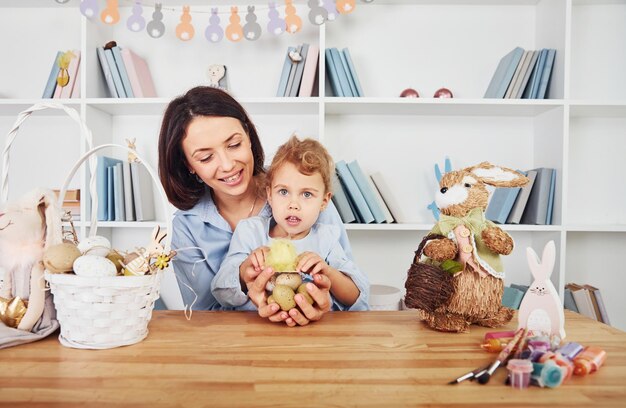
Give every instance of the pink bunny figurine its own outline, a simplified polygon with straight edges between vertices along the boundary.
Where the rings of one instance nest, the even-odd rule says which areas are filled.
[[[521,302],[518,315],[518,328],[525,328],[532,331],[539,331],[551,334],[559,335],[561,339],[565,338],[563,306],[556,289],[550,279],[554,267],[556,250],[554,241],[549,241],[544,248],[541,262],[533,249],[529,247],[527,249],[527,257],[529,266],[534,280]]]

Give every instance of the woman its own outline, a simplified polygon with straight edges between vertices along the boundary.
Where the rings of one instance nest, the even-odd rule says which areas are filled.
[[[185,303],[201,310],[217,310],[223,309],[210,292],[211,282],[227,253],[233,231],[240,220],[256,215],[271,216],[271,210],[266,202],[264,188],[264,153],[255,127],[241,105],[226,92],[212,87],[196,87],[170,102],[164,115],[159,138],[159,171],[161,181],[171,203],[179,209],[174,218],[172,236],[172,248],[180,250],[172,264],[182,284],[181,291]],[[305,301],[297,302],[302,313],[295,309],[282,313],[275,304],[267,304],[265,285],[273,273],[269,268],[258,274],[249,274],[256,279],[241,282],[242,289],[258,309],[259,315],[275,322],[284,321],[288,326],[303,325],[321,318],[324,313],[330,310],[329,280],[320,274],[315,281],[317,287],[309,291],[315,302],[312,306]],[[343,224],[335,208],[331,204],[328,209],[321,213],[318,222],[335,224],[341,227],[341,244],[348,256],[352,259],[351,250]],[[202,248],[208,258],[198,249],[181,250],[190,247]]]

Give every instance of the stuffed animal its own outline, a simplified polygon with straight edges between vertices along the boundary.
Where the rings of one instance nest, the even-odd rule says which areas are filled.
[[[0,292],[0,296],[8,301],[13,301],[18,297],[27,302],[26,312],[16,321],[18,330],[31,331],[44,312],[46,292],[43,275],[44,269],[42,261],[44,250],[49,246],[58,244],[62,242],[61,213],[56,203],[56,195],[50,190],[35,190],[14,203],[8,205],[0,211],[0,269],[4,269],[5,273],[4,281]]]
[[[514,311],[501,305],[504,273],[500,256],[510,254],[514,246],[512,238],[492,222],[485,219],[484,213],[488,203],[489,193],[485,185],[500,187],[521,187],[529,181],[525,176],[513,170],[483,162],[478,165],[447,173],[441,178],[438,192],[435,201],[442,215],[430,233],[440,236],[427,242],[423,248],[424,259],[416,261],[434,264],[438,266],[454,264],[458,267],[448,269],[454,274],[452,279],[447,279],[451,286],[450,290],[451,294],[427,309],[421,308],[423,317],[427,325],[436,330],[452,332],[467,332],[471,323],[493,328],[501,326],[511,320]],[[415,293],[427,287],[431,288],[436,285],[432,280],[411,281],[407,280],[407,299],[415,298]],[[407,302],[407,306],[414,307],[411,302]],[[442,274],[450,273],[441,269]]]

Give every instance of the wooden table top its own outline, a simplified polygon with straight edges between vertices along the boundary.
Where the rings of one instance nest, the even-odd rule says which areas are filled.
[[[482,351],[479,346],[487,329],[473,326],[468,334],[449,334],[432,331],[419,322],[416,311],[329,313],[320,322],[304,327],[292,328],[263,321],[255,313],[237,312],[195,312],[188,322],[181,311],[154,311],[149,337],[139,344],[108,350],[79,350],[61,347],[56,334],[36,343],[0,350],[0,403],[13,407],[52,404],[64,407],[107,406],[360,406],[384,407],[404,405],[523,406],[626,406],[626,333],[566,311],[567,340],[603,347],[609,353],[605,366],[591,376],[575,377],[557,389],[532,387],[527,390],[514,390],[504,385],[506,369],[500,367],[487,385],[467,381],[454,386],[446,383],[468,371],[492,361],[497,355]],[[515,328],[515,318],[507,327]]]

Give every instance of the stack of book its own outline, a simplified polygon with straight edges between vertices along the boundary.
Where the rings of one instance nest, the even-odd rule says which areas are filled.
[[[610,325],[609,318],[599,289],[593,286],[587,284],[581,285],[574,283],[569,283],[565,286],[564,297],[564,305],[566,309],[574,311],[596,320]]]
[[[130,162],[104,156],[99,156],[97,160],[96,177],[96,183],[98,199],[98,209],[97,220],[102,221],[145,221],[154,220],[155,215],[152,185],[152,179],[143,165],[137,162]]]
[[[65,53],[59,50],[56,55],[43,93],[42,98],[46,99],[55,98],[53,99],[66,98],[80,98],[80,67],[81,55],[80,50],[70,50],[71,54],[67,54],[71,59],[67,69],[67,73],[69,80],[65,86],[58,85],[57,81],[60,71],[60,67],[59,60]]]
[[[147,62],[128,48],[123,49],[111,42],[104,47],[97,47],[97,53],[101,68],[111,97],[118,98],[124,98],[157,97],[152,77]]]
[[[63,213],[69,213],[72,221],[76,221],[80,220],[81,213],[80,210],[80,189],[75,189],[71,190],[67,190],[65,194],[62,206]],[[59,196],[61,190],[53,190],[57,197]]]
[[[405,222],[405,218],[398,203],[394,198],[380,173],[374,173],[367,177],[356,160],[348,163],[342,160],[336,163],[336,173],[333,177],[333,195],[332,199],[344,223],[384,223]]]
[[[501,59],[491,80],[484,97],[488,98],[527,99],[546,99],[548,88],[556,53],[556,49],[544,49],[532,51],[524,49],[520,47],[517,47],[507,54]]]
[[[317,75],[319,63],[319,46],[314,44],[305,44],[307,43],[293,47],[288,47],[280,77],[277,93],[276,97],[305,97],[316,96],[320,93],[317,90]]]
[[[556,169],[550,168],[537,168],[523,172],[529,180],[528,184],[520,188],[496,188],[489,202],[485,215],[487,219],[499,224],[519,224],[542,225],[551,225],[554,202],[556,179]]]
[[[334,96],[343,97],[363,97],[364,95],[353,63],[348,49],[346,48],[340,51],[336,48],[325,49],[327,74]]]

